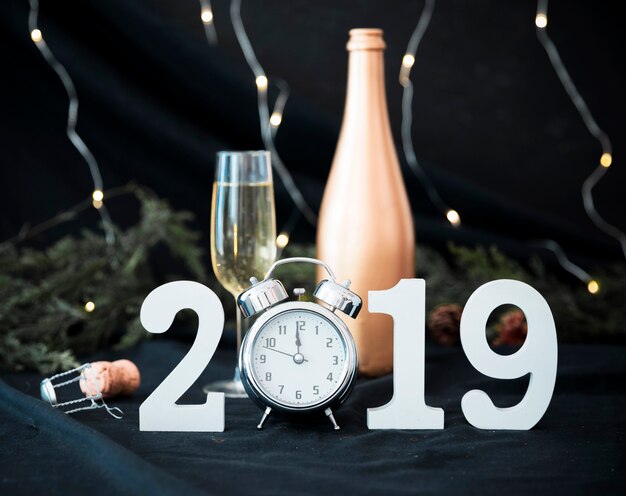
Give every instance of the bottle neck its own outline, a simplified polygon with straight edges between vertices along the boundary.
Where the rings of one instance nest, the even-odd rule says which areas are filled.
[[[384,76],[384,65],[383,50],[351,50],[349,57],[348,79],[344,119],[374,119],[368,124],[373,124],[377,121],[382,124],[388,123]]]

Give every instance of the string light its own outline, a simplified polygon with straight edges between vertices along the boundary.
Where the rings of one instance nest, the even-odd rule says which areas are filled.
[[[281,114],[278,113],[274,111],[270,117],[270,124],[275,127],[277,127],[281,124],[282,118]]]
[[[316,215],[306,202],[300,191],[295,184],[291,175],[285,166],[276,149],[273,140],[272,127],[269,122],[269,113],[267,97],[267,80],[262,67],[257,59],[246,32],[241,17],[241,0],[232,0],[230,11],[231,21],[240,47],[249,66],[256,78],[257,87],[258,107],[262,137],[265,147],[272,153],[272,163],[294,203],[303,216],[315,227],[317,220]]]
[[[536,27],[542,29],[546,27],[547,25],[547,16],[543,13],[537,13],[536,17],[535,18],[535,23]]]
[[[430,199],[446,216],[449,222],[456,227],[461,224],[460,214],[455,210],[447,207],[419,164],[414,152],[411,135],[413,86],[410,77],[410,72],[415,62],[415,53],[428,26],[435,6],[434,0],[427,0],[402,60],[399,78],[399,82],[403,87],[402,112],[402,140],[405,156],[410,167],[425,188]],[[596,294],[599,289],[597,282],[591,278],[587,273],[568,259],[559,245],[554,240],[546,240],[539,242],[541,246],[550,250],[555,254],[560,265],[567,271],[586,283],[591,294]],[[547,0],[539,0],[537,14],[535,20],[537,27],[541,30],[547,26]],[[611,153],[605,152],[599,161],[604,168],[609,167],[612,161]]]
[[[270,122],[270,116],[267,91],[269,82],[261,65],[257,59],[244,27],[241,15],[241,0],[231,0],[230,9],[231,22],[238,42],[245,59],[256,78],[257,94],[257,103],[261,129],[261,135],[265,148],[272,154],[272,164],[295,205],[297,209],[312,226],[316,226],[317,216],[310,207],[299,190],[277,151],[273,140],[278,126],[273,126]],[[283,109],[288,97],[288,85],[283,81],[276,78],[275,83],[280,91],[273,112],[281,115],[282,122]]]
[[[447,219],[453,227],[458,227],[461,223],[460,214],[445,203],[419,163],[414,151],[411,132],[412,124],[413,85],[410,79],[410,73],[415,61],[415,54],[430,22],[435,6],[435,0],[427,0],[410,39],[400,68],[399,81],[403,88],[402,105],[402,118],[401,133],[403,149],[406,160],[410,168],[424,188],[430,200]]]
[[[554,240],[547,239],[533,242],[532,244],[541,248],[547,249],[553,253],[557,261],[562,268],[585,284],[587,285],[588,291],[592,294],[597,294],[599,290],[599,283],[595,280],[585,271],[580,267],[572,262],[566,255],[561,246]]]
[[[201,12],[201,18],[203,22],[203,23],[207,24],[212,23],[213,19],[213,15],[211,10],[207,9],[203,9]]]
[[[277,152],[273,140],[276,133],[282,122],[285,106],[290,93],[289,86],[285,81],[279,78],[273,78],[272,82],[279,90],[271,115],[269,115],[267,96],[269,81],[256,57],[244,27],[240,13],[241,1],[231,1],[230,16],[237,40],[247,62],[255,77],[255,83],[257,87],[257,101],[259,118],[261,123],[261,132],[264,145],[272,154],[272,165],[277,172],[297,208],[293,210],[291,215],[276,241],[278,248],[282,250],[289,241],[289,234],[297,222],[301,214],[315,227],[317,217],[307,204]],[[212,16],[210,24],[206,24],[202,16],[202,12],[210,8],[209,0],[200,0],[201,9],[201,15],[207,36],[207,40],[212,44],[216,44],[217,40]],[[207,27],[211,27],[211,31],[207,31]],[[283,242],[285,246],[280,246]]]
[[[612,155],[609,153],[603,153],[600,159],[600,163],[603,167],[607,168],[611,166],[612,162]]]
[[[18,234],[4,241],[5,243],[14,244],[19,244],[36,237],[42,233],[57,226],[75,219],[77,215],[86,210],[94,201],[90,198],[86,198],[76,204],[68,209],[57,214],[53,217],[33,226],[23,227]],[[110,199],[121,195],[132,194],[139,199],[139,192],[144,195],[153,195],[153,191],[141,187],[131,183],[127,185],[107,190],[107,198]]]
[[[41,41],[42,41],[42,32],[38,29],[33,29],[31,32],[31,38],[33,42],[38,43]]]
[[[97,202],[102,202],[104,195],[102,191],[98,189],[97,189],[93,191],[92,196],[93,200]]]
[[[460,225],[460,217],[457,211],[452,209],[450,209],[446,214],[446,216],[448,220],[452,225],[456,226]]]
[[[599,139],[602,144],[610,150],[611,146],[607,136],[598,127],[568,74],[553,43],[547,34],[546,29],[548,21],[547,14],[548,0],[538,0],[535,22],[537,29],[537,36],[547,53],[551,63],[571,99],[581,115],[590,132]],[[599,283],[580,267],[569,260],[560,245],[555,240],[544,240],[537,243],[541,246],[553,252],[558,262],[562,268],[585,283],[590,294],[594,295],[598,293],[600,289]],[[601,156],[600,163],[607,168],[612,160],[610,153],[606,152]],[[583,198],[587,197],[583,186]]]
[[[282,122],[283,112],[290,93],[289,85],[282,79],[274,77],[273,82],[279,91],[278,97],[276,99],[272,113],[270,117],[270,122],[272,133],[274,137],[279,127]]]
[[[402,140],[405,156],[411,169],[425,188],[432,203],[445,213],[447,219],[455,228],[461,225],[461,219],[459,213],[455,210],[447,207],[419,164],[414,152],[411,135],[413,86],[410,77],[410,72],[415,62],[415,54],[423,36],[430,22],[435,5],[435,0],[427,0],[402,60],[399,78],[399,82],[403,87],[402,112]],[[569,260],[559,245],[553,240],[545,240],[537,243],[542,247],[548,249],[553,252],[562,268],[587,284],[591,294],[596,294],[599,289],[596,282],[582,269]],[[547,26],[547,0],[539,0],[537,14],[535,20],[537,27],[541,30]],[[601,163],[604,167],[608,167],[612,160],[611,155],[601,157]]]
[[[94,190],[92,194],[92,200],[93,198],[92,204],[95,209],[99,209],[103,207],[103,203],[104,193],[100,190]]]
[[[284,249],[287,245],[289,242],[289,236],[286,232],[282,232],[277,236],[276,241],[276,246],[280,249]]]
[[[402,66],[406,68],[410,68],[414,65],[415,61],[415,59],[414,55],[410,54],[405,54],[402,60]]]
[[[593,279],[588,281],[587,288],[589,292],[590,293],[595,295],[596,294],[600,291],[600,287],[599,283],[595,280],[594,281]]]
[[[608,223],[596,210],[592,193],[595,186],[605,174],[612,163],[612,144],[608,135],[600,128],[584,100],[578,91],[562,61],[555,45],[547,33],[547,29],[537,26],[536,34],[546,53],[561,83],[573,104],[579,113],[590,134],[599,142],[602,149],[602,154],[598,165],[587,178],[584,182],[581,189],[585,211],[597,228],[619,241],[624,257],[626,257],[626,235],[616,227]],[[547,19],[548,0],[539,0],[537,6],[537,16],[542,15]]]
[[[199,0],[200,6],[200,17],[203,24],[204,29],[206,38],[210,45],[215,46],[217,43],[217,33],[213,21],[214,17],[211,5],[210,0]]]
[[[84,304],[84,308],[87,313],[90,313],[94,311],[95,309],[95,303],[92,301],[88,301]]]
[[[538,29],[543,29],[547,27],[548,20],[547,15],[547,0],[538,0],[537,8],[536,13],[535,20],[535,24]]]
[[[101,218],[107,243],[111,244],[115,243],[115,235],[111,219],[106,208],[102,203],[103,197],[103,182],[98,165],[93,155],[76,130],[79,102],[74,84],[65,67],[58,61],[49,47],[43,40],[41,32],[37,25],[38,21],[39,5],[38,0],[29,0],[30,8],[28,20],[28,26],[31,34],[31,38],[47,63],[60,79],[68,95],[68,113],[66,131],[68,138],[87,164],[94,184],[93,193],[93,202],[99,201],[99,208],[94,204]],[[96,198],[97,191],[100,197]]]
[[[257,79],[255,80],[257,88],[262,91],[266,91],[268,84],[268,80],[266,76],[265,75],[261,75],[255,78]]]
[[[402,143],[407,162],[426,190],[431,201],[440,211],[445,212],[446,217],[453,226],[458,227],[461,223],[461,217],[457,211],[447,207],[421,167],[415,155],[411,134],[412,113],[411,106],[413,99],[413,85],[410,78],[411,69],[415,63],[415,54],[430,22],[435,6],[435,0],[427,0],[410,40],[405,54],[402,59],[399,80],[403,88],[402,99]],[[553,252],[562,268],[587,284],[590,294],[596,294],[600,286],[581,268],[569,260],[558,243],[553,240],[542,240],[538,245]],[[548,19],[547,14],[547,1],[539,0],[535,21],[538,28],[542,30],[547,26]],[[612,157],[610,156],[601,158],[599,162],[610,165]]]

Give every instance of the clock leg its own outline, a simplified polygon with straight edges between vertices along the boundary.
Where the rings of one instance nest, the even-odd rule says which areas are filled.
[[[335,430],[339,430],[340,428],[337,423],[333,415],[333,413],[331,409],[329,408],[327,408],[324,412],[326,415],[330,420],[333,425]]]
[[[260,422],[257,426],[257,429],[261,430],[263,427],[263,425],[267,418],[271,412],[272,411],[270,407],[267,407],[264,412],[263,416]]]

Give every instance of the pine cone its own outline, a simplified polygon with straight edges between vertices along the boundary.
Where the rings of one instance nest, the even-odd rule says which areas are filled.
[[[497,335],[493,342],[494,345],[520,345],[524,343],[527,333],[528,327],[524,313],[521,310],[517,309],[506,313],[501,317],[500,321],[496,326]]]
[[[454,346],[460,342],[460,320],[462,312],[462,307],[456,304],[443,304],[434,308],[428,317],[427,326],[430,336],[433,340],[439,344],[446,346]]]

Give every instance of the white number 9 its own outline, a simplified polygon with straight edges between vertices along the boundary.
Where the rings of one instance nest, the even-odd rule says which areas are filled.
[[[500,379],[515,379],[530,373],[528,390],[519,404],[508,408],[497,408],[486,393],[480,390],[471,390],[462,397],[462,410],[468,422],[479,429],[494,429],[527,430],[532,428],[543,416],[550,402],[555,385],[558,353],[555,323],[548,304],[538,291],[523,282],[511,280],[496,280],[483,285],[476,290],[468,300],[461,317],[460,332],[462,346],[466,355],[473,367],[487,376]],[[505,304],[517,305],[525,314],[528,326],[528,331],[525,342],[516,353],[506,356],[497,354],[489,347],[485,331],[488,318],[495,308]]]

